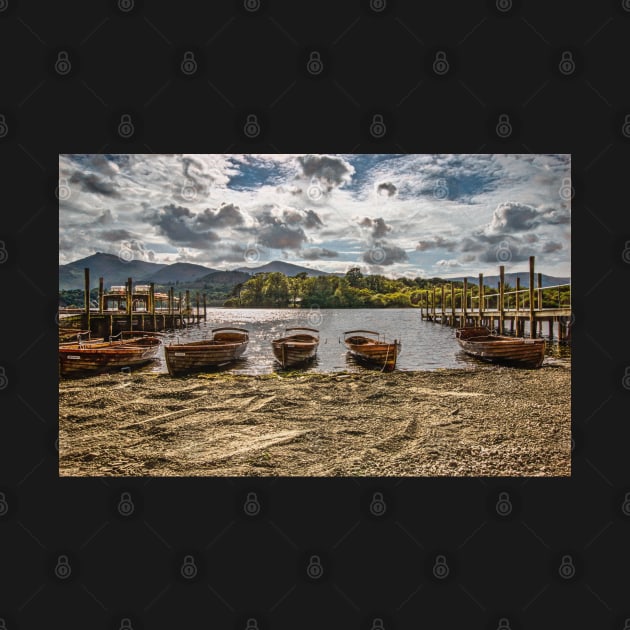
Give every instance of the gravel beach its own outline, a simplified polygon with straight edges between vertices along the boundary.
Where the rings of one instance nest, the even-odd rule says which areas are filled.
[[[59,447],[61,476],[385,476],[571,476],[571,370],[569,361],[546,364],[536,371],[486,365],[465,369],[383,373],[377,372],[318,374],[299,372],[242,377],[225,372],[193,375],[182,378],[147,372],[126,374],[117,373],[59,382]]]

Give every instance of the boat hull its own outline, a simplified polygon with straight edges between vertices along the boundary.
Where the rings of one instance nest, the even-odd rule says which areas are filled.
[[[122,342],[88,342],[84,344],[64,344],[59,346],[59,367],[61,376],[66,376],[93,374],[101,373],[119,369],[136,367],[146,364],[156,357],[162,342],[158,338],[144,337],[136,340],[126,340]]]
[[[303,335],[293,335],[272,341],[272,349],[275,358],[280,364],[284,368],[296,366],[304,364],[312,360],[316,356],[319,342],[319,338],[311,335]]]
[[[350,341],[346,341],[346,346],[351,355],[363,363],[377,367],[389,372],[395,368],[400,348],[400,343],[377,343],[379,342],[357,344]]]
[[[484,361],[503,364],[517,367],[532,368],[539,368],[543,363],[546,343],[544,339],[536,338],[515,338],[497,335],[482,334],[484,329],[461,329],[457,334],[457,341],[464,352],[471,356]]]
[[[248,344],[247,340],[236,342],[209,341],[165,346],[165,357],[168,371],[171,376],[175,376],[208,368],[226,365],[240,358],[246,350]]]

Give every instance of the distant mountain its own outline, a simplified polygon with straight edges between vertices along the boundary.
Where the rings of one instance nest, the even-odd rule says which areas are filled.
[[[529,272],[514,272],[512,273],[506,273],[504,277],[505,282],[510,284],[514,288],[516,285],[517,276],[520,280],[520,284],[521,288],[529,288]],[[542,274],[542,287],[553,286],[561,284],[567,284],[571,282],[571,277],[558,277]],[[484,285],[488,286],[497,287],[500,279],[499,275],[483,276]],[[472,284],[477,285],[479,281],[478,276],[467,276],[468,285]],[[452,278],[444,278],[447,280],[462,282],[465,277],[461,276]],[[537,287],[538,275],[536,272],[534,285]]]
[[[177,281],[181,283],[186,283],[197,280],[206,275],[218,271],[201,265],[188,263],[174,263],[165,266],[160,269],[147,278],[148,282],[153,282],[157,284],[166,284],[173,283]]]
[[[176,282],[187,283],[196,280],[200,277],[216,271],[205,266],[187,263],[175,263],[168,265],[161,263],[153,263],[135,259],[128,262],[116,255],[104,253],[97,253],[88,257],[59,266],[59,289],[82,289],[84,282],[84,268],[90,268],[90,282],[91,288],[98,287],[99,277],[103,277],[106,289],[113,285],[120,285],[125,283],[130,276],[134,283],[144,283],[167,284]]]
[[[136,282],[146,282],[148,277],[160,270],[167,265],[138,260],[124,261],[117,255],[102,253],[97,253],[88,257],[59,266],[59,289],[82,289],[84,282],[84,268],[90,268],[90,288],[98,287],[99,277],[103,277],[106,287],[118,284],[124,284],[129,276]]]
[[[294,276],[302,272],[306,272],[309,277],[314,276],[330,275],[329,273],[319,270],[300,266],[280,261],[272,261],[272,262],[256,267],[240,267],[234,270],[252,274],[264,272],[266,273],[275,272],[280,272],[288,276]]]

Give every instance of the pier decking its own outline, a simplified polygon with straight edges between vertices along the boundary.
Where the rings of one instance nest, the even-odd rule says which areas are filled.
[[[155,332],[164,330],[182,328],[206,320],[206,293],[201,296],[197,291],[193,305],[189,290],[175,296],[173,287],[166,293],[156,293],[154,283],[134,286],[132,278],[128,278],[126,284],[112,287],[106,293],[104,289],[104,277],[99,277],[98,300],[98,308],[90,307],[90,275],[89,268],[84,269],[84,307],[80,309],[59,309],[59,327],[88,331],[98,337],[116,334],[121,331],[142,331]]]
[[[485,295],[483,274],[479,274],[478,286],[469,286],[465,278],[462,289],[457,288],[451,283],[448,287],[444,285],[424,291],[420,303],[421,317],[425,320],[456,327],[469,325],[484,326],[498,330],[499,334],[512,334],[516,336],[525,336],[525,323],[528,323],[529,337],[543,336],[543,323],[547,323],[547,338],[552,341],[556,327],[558,341],[569,341],[572,321],[570,284],[565,284],[542,287],[542,274],[538,274],[536,287],[534,281],[535,256],[530,256],[529,261],[529,286],[521,289],[518,277],[515,290],[505,290],[505,268],[502,264],[499,268],[498,292]]]

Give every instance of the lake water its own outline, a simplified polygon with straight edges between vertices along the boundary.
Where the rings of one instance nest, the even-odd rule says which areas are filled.
[[[283,336],[286,327],[306,326],[318,329],[320,338],[317,357],[303,369],[310,372],[364,371],[366,367],[357,363],[347,353],[342,334],[345,330],[364,329],[380,332],[389,340],[398,339],[403,344],[396,365],[396,370],[428,370],[442,368],[478,367],[480,362],[462,352],[456,340],[454,328],[421,320],[419,310],[406,308],[398,309],[249,309],[207,308],[207,322],[173,332],[166,331],[162,341],[167,344],[173,341],[186,342],[210,337],[212,328],[223,326],[234,326],[250,330],[250,339],[247,350],[240,360],[225,368],[236,374],[259,374],[270,373],[280,369],[272,354],[271,340]],[[568,346],[560,347],[556,344],[549,344],[547,361],[561,360],[571,354]],[[155,372],[167,372],[162,349],[158,359],[140,370]]]

